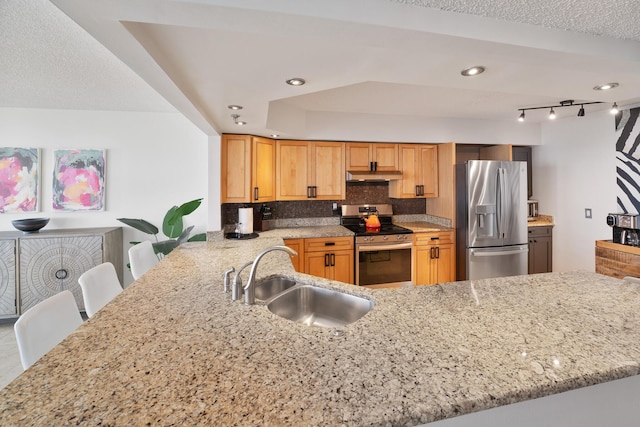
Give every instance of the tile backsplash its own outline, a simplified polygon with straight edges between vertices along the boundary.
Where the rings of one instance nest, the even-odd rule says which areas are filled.
[[[424,214],[426,210],[426,199],[392,199],[388,197],[388,182],[358,182],[346,184],[346,200],[324,201],[311,200],[299,201],[281,201],[263,203],[271,208],[275,220],[303,218],[339,217],[339,211],[333,212],[332,207],[335,202],[339,207],[343,204],[392,204],[394,215],[405,215]],[[222,224],[235,224],[238,219],[238,208],[254,206],[254,216],[258,215],[262,203],[246,204],[227,203],[221,206],[221,216]]]

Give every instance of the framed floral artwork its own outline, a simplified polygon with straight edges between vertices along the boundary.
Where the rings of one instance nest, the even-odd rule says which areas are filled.
[[[18,148],[0,147],[0,213],[33,212],[39,209],[38,202],[40,157],[39,148]]]
[[[104,210],[105,204],[105,173],[106,169],[105,156],[105,150],[99,149],[67,149],[54,151],[53,189],[52,193],[53,201],[53,209],[57,211],[71,211]]]

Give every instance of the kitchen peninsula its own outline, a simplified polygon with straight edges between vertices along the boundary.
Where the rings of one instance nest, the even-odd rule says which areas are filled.
[[[360,320],[338,331],[298,324],[271,314],[263,304],[248,306],[232,301],[222,290],[222,272],[233,265],[236,269],[267,247],[284,242],[278,237],[261,237],[251,240],[183,244],[0,393],[1,425],[61,425],[65,424],[112,425],[417,425],[637,375],[640,371],[640,286],[592,273],[553,273],[419,287],[409,286],[391,290],[370,290],[295,273],[285,252],[266,254],[257,270],[259,279],[276,273],[375,300],[375,307]]]

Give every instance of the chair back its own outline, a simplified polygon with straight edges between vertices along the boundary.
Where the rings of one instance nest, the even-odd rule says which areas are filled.
[[[80,326],[83,321],[73,295],[68,289],[44,300],[27,310],[14,324],[15,333],[22,365],[25,370]]]
[[[87,316],[91,317],[109,302],[123,290],[119,280],[114,266],[109,261],[89,269],[79,277],[78,281],[82,290],[85,309]]]
[[[155,253],[151,241],[144,241],[131,247],[128,252],[132,274],[135,280],[139,279],[140,277],[159,262],[159,258]]]

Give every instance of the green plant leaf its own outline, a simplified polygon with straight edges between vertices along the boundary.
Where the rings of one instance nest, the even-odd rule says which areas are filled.
[[[164,253],[162,254],[167,255],[174,249],[178,246],[178,244],[176,240],[170,239],[172,240],[167,240],[153,243],[154,250],[158,253]]]
[[[170,209],[169,209],[165,215],[163,222],[163,233],[168,237],[174,239],[180,236],[183,230],[183,226],[182,215],[175,215],[179,208],[176,206],[174,206]]]
[[[131,227],[147,234],[154,235],[159,232],[158,228],[154,225],[145,220],[141,219],[121,218],[117,218],[117,220]]]
[[[189,242],[206,241],[206,233],[201,233],[197,234],[188,239],[188,243]]]

